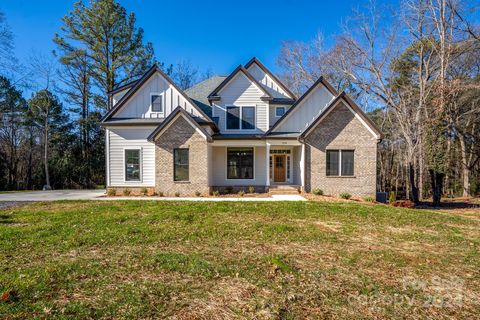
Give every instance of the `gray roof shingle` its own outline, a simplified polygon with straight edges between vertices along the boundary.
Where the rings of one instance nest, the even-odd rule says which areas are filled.
[[[214,89],[218,87],[221,82],[227,77],[225,76],[213,76],[205,80],[184,91],[202,110],[205,113],[211,118],[212,114],[211,107],[207,97]]]

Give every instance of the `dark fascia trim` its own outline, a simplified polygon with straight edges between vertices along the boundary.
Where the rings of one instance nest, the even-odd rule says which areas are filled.
[[[330,103],[303,132],[302,132],[298,138],[299,142],[303,142],[308,132],[317,125],[330,110],[336,106],[339,101],[343,99],[370,127],[379,137],[378,141],[383,139],[383,135],[378,127],[363,111],[344,91],[333,100]]]
[[[218,96],[218,92],[223,88],[235,77],[238,72],[241,72],[261,90],[265,95],[262,99],[263,100],[270,100],[274,98],[263,88],[263,87],[242,65],[239,65],[234,71],[215,88],[208,96],[208,100],[211,101],[219,100],[221,96]]]
[[[288,93],[293,100],[297,99],[296,95],[279,79],[257,58],[253,57],[250,61],[249,60],[245,66],[245,67],[248,71],[248,68],[254,63],[256,64],[278,84],[282,89]]]
[[[338,96],[338,92],[322,77],[324,76],[320,76],[320,77],[302,96],[297,100],[295,102],[287,111],[267,132],[267,134],[273,131],[289,114],[293,112],[296,107],[320,84],[321,84],[326,87],[329,92],[334,96]]]
[[[139,79],[132,81],[125,84],[107,92],[107,95],[114,95],[114,94],[125,90],[130,88],[134,86]]]
[[[213,122],[208,115],[207,115],[181,90],[163,70],[155,63],[135,84],[116,104],[113,108],[109,110],[101,120],[100,122],[104,122],[113,116],[129,99],[134,93],[138,91],[141,87],[155,72],[159,72],[166,81],[174,87],[207,121]]]
[[[147,139],[148,141],[153,142],[157,136],[172,120],[176,118],[177,115],[184,116],[191,122],[207,137],[207,141],[211,143],[212,139],[211,135],[207,132],[205,130],[194,118],[180,106],[177,106],[163,122],[151,133]]]
[[[280,105],[291,105],[295,103],[295,100],[291,99],[277,98],[273,98],[270,102],[271,104]]]

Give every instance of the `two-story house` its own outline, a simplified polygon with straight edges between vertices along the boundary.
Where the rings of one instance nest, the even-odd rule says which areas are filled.
[[[277,186],[292,185],[307,192],[319,187],[326,194],[338,195],[341,191],[360,196],[374,196],[376,191],[377,145],[383,134],[347,94],[338,92],[323,78],[318,79],[301,97],[297,97],[257,59],[253,58],[247,64],[239,66],[227,77],[214,76],[185,91],[180,90],[159,67],[154,66],[138,80],[108,93],[112,107],[100,123],[106,130],[106,178],[108,188],[153,188],[168,195],[178,192],[184,197],[198,192],[205,193],[230,187],[236,190],[253,186],[259,191],[266,191]]]

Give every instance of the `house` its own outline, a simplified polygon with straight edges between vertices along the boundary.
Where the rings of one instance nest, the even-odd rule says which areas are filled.
[[[300,188],[307,192],[319,187],[326,194],[337,195],[344,192],[360,196],[374,196],[376,192],[377,143],[383,138],[381,132],[354,101],[345,92],[339,93],[323,78],[318,79],[301,97],[297,97],[255,57],[246,64],[238,66],[228,77],[214,76],[183,92],[156,64],[138,80],[109,92],[109,100],[113,106],[100,122],[106,131],[106,176],[108,188],[153,188],[167,195],[178,193],[185,196],[225,189],[239,190],[254,187],[261,192],[284,185]]]

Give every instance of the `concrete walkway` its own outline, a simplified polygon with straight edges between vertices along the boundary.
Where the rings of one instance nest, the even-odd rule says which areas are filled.
[[[228,198],[220,197],[216,198],[212,197],[105,197],[105,190],[63,190],[41,191],[10,192],[4,193],[0,193],[0,202],[17,202],[40,201],[78,200],[103,200],[107,201],[120,200],[146,200],[169,201],[306,201],[306,199],[299,195],[273,195],[270,197],[261,198],[253,197],[239,197],[233,196]]]

